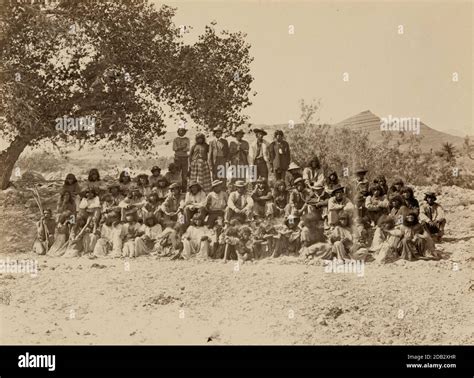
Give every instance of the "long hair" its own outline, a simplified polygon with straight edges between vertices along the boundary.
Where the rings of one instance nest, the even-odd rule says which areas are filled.
[[[131,181],[131,177],[130,177],[128,172],[126,171],[122,171],[119,176],[119,181],[120,183],[124,183],[124,179],[125,177],[129,177],[130,182]]]
[[[89,172],[88,177],[88,181],[93,181],[91,176],[95,174],[97,176],[97,180],[95,181],[100,181],[100,177],[98,169],[94,168],[92,168]]]
[[[64,185],[71,185],[68,183],[68,179],[71,178],[73,179],[73,183],[71,184],[75,184],[77,183],[77,179],[74,174],[70,173],[68,173],[65,178]]]

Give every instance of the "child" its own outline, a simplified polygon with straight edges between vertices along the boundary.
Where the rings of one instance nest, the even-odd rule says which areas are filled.
[[[272,215],[273,211],[272,204],[272,195],[268,186],[265,179],[261,177],[256,182],[255,188],[252,193],[252,198],[254,202],[253,212],[256,217],[261,218],[265,218]]]
[[[95,189],[86,189],[83,194],[83,197],[80,203],[79,208],[79,217],[91,217],[95,225],[97,225],[99,221],[101,213],[101,206],[99,198]]]
[[[242,226],[239,231],[239,239],[236,245],[236,251],[239,263],[243,263],[251,260],[254,258],[253,251],[252,229],[247,226]]]
[[[425,228],[434,239],[439,242],[444,234],[444,229],[446,222],[444,211],[441,205],[436,202],[437,198],[435,192],[428,192],[424,194],[426,203],[421,206],[420,213],[420,221],[424,226]]]
[[[135,242],[137,238],[144,234],[140,224],[137,221],[137,217],[136,213],[129,213],[125,215],[125,223],[123,226],[123,233],[124,237],[123,240],[122,257],[128,257],[133,258],[138,256]]]
[[[137,176],[137,188],[140,192],[143,197],[144,197],[148,196],[151,192],[151,188],[149,184],[149,182],[148,175],[144,174],[141,174]]]
[[[158,224],[157,219],[153,215],[149,215],[144,219],[144,223],[142,227],[143,235],[135,239],[135,246],[136,256],[145,255],[149,254],[155,250],[155,244],[160,237],[162,232],[162,228],[160,224]]]
[[[350,200],[346,197],[344,191],[344,186],[339,185],[334,188],[332,192],[332,197],[328,201],[328,222],[330,226],[335,226],[338,222],[338,217],[343,211],[352,212],[354,211],[354,206]]]
[[[41,219],[37,222],[36,226],[37,230],[37,235],[33,245],[33,251],[39,255],[43,255],[47,253],[49,249],[54,243],[54,235],[56,227],[56,221],[53,219],[51,209],[44,209]]]
[[[71,216],[72,214],[66,211],[60,214],[58,218],[58,224],[57,222],[54,238],[54,242],[50,248],[47,253],[48,256],[59,257],[64,254],[66,249],[69,236],[70,224]]]
[[[369,183],[366,177],[368,170],[364,168],[359,168],[355,170],[356,177],[352,185],[348,188],[351,192],[350,196],[355,207],[357,217],[362,217],[366,215],[366,211],[365,204],[366,198],[369,194]]]
[[[239,233],[240,227],[240,223],[238,219],[232,219],[225,230],[221,235],[220,244],[224,247],[223,256],[223,262],[226,263],[230,259],[237,259],[236,251],[236,247],[239,241],[240,236]]]
[[[79,257],[87,254],[91,252],[91,240],[90,236],[91,230],[89,226],[92,222],[92,218],[88,217],[88,218],[79,216],[76,220],[71,229],[67,246],[63,257],[69,258],[74,257]]]
[[[287,210],[289,196],[289,192],[287,191],[285,181],[281,180],[276,181],[272,190],[272,196],[273,200],[272,209],[272,213],[273,217],[279,217],[284,215]]]
[[[212,228],[219,217],[223,218],[225,211],[227,205],[228,197],[227,193],[223,189],[223,181],[218,180],[214,180],[211,185],[212,191],[208,193],[205,202],[205,206],[204,210],[207,215],[207,224],[209,228]]]
[[[185,224],[189,224],[190,221],[194,215],[198,213],[202,218],[206,199],[206,195],[198,182],[190,182],[189,187],[189,191],[186,193],[184,201],[184,208],[183,208],[185,220]]]

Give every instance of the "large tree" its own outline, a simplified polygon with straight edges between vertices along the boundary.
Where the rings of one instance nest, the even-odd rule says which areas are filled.
[[[135,150],[146,151],[153,147],[153,140],[165,132],[165,121],[170,112],[183,117],[187,115],[200,127],[208,131],[217,125],[221,126],[229,133],[248,121],[242,110],[250,105],[250,86],[253,80],[249,67],[252,60],[249,51],[250,47],[242,33],[217,32],[215,24],[208,25],[196,43],[190,45],[183,42],[183,28],[172,23],[176,9],[166,6],[157,9],[145,0],[71,2],[66,0],[50,5],[28,5],[9,2],[3,16],[2,30],[0,108],[0,136],[11,143],[0,155],[0,189],[6,189],[14,164],[24,149],[45,140],[55,143],[76,138],[91,144],[106,141],[107,148],[115,148],[125,144]],[[56,129],[56,119],[64,116],[74,118],[89,116],[95,118],[95,132],[63,132]]]

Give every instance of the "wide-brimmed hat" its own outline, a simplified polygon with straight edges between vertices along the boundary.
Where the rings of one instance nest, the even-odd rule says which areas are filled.
[[[362,173],[366,173],[369,171],[366,168],[362,167],[358,167],[355,171],[356,174]]]
[[[331,194],[334,194],[339,191],[344,191],[345,187],[339,184],[337,185],[332,189]]]
[[[253,129],[253,132],[256,133],[262,133],[264,136],[267,135],[267,132],[264,130],[260,128],[257,128]]]
[[[425,199],[427,198],[431,198],[430,197],[435,199],[436,200],[437,198],[436,193],[431,191],[423,193],[425,194]]]
[[[214,133],[219,132],[223,132],[223,129],[220,127],[217,127],[213,128],[212,132]]]
[[[177,183],[172,183],[169,187],[170,190],[177,188],[181,188],[181,185]]]
[[[194,186],[198,186],[199,188],[203,188],[202,187],[200,183],[196,181],[193,181],[189,183],[188,188],[190,188]]]
[[[246,132],[242,129],[237,129],[234,133],[234,135],[236,135],[240,134],[245,135]]]
[[[289,164],[288,170],[296,169],[300,169],[300,167],[295,163],[293,162]]]
[[[316,190],[324,189],[324,185],[320,183],[312,183],[310,186],[311,189],[318,189]]]
[[[153,172],[158,170],[159,171],[161,172],[161,168],[157,166],[153,166],[151,169],[152,174]]]
[[[234,184],[235,187],[239,188],[246,187],[247,183],[246,185],[245,181],[241,180],[237,180]]]
[[[223,184],[223,181],[219,180],[214,180],[213,182],[212,180],[211,186],[212,188],[217,186]]]
[[[303,178],[299,177],[295,179],[293,183],[293,185],[296,185],[301,182],[304,183],[304,182]]]

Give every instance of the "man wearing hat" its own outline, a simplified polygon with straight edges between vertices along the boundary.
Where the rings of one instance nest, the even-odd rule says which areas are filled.
[[[257,177],[263,177],[268,181],[269,162],[268,147],[268,142],[264,138],[267,134],[264,130],[259,128],[256,128],[253,130],[256,136],[256,141],[250,145],[249,154],[249,163],[256,166]]]
[[[185,136],[187,129],[184,127],[179,127],[177,131],[178,135],[173,141],[174,161],[181,171],[181,179],[184,189],[187,185],[188,163],[190,147],[190,142],[189,138]]]
[[[284,180],[286,172],[289,166],[291,158],[289,144],[284,139],[284,135],[282,130],[276,130],[274,136],[275,134],[275,139],[269,146],[269,155],[270,169],[275,175],[275,180]]]
[[[444,233],[444,229],[446,222],[445,214],[443,209],[441,205],[436,202],[437,198],[435,192],[425,192],[425,203],[421,205],[419,219],[421,224],[423,224],[426,230],[430,233],[433,238],[439,242]]]
[[[351,186],[348,188],[350,192],[349,196],[351,197],[354,204],[358,212],[357,216],[360,217],[365,216],[366,210],[365,205],[365,201],[366,197],[370,194],[369,189],[369,183],[365,176],[368,170],[362,167],[358,167],[355,171],[355,178]]]
[[[164,221],[168,220],[177,221],[178,219],[178,215],[182,215],[184,205],[184,201],[183,197],[181,193],[181,185],[177,183],[174,183],[169,186],[169,193],[165,200],[161,206],[161,210],[164,215]]]
[[[315,213],[318,218],[324,220],[325,229],[329,229],[327,217],[328,217],[328,213],[327,209],[328,203],[330,196],[330,194],[326,192],[323,183],[313,183],[310,187],[311,193],[312,191],[310,198],[308,202],[309,208],[309,212]]]
[[[231,141],[229,147],[229,154],[231,163],[235,166],[241,165],[242,166],[248,166],[249,162],[249,143],[245,140],[243,138],[245,131],[240,129],[234,133],[235,141]],[[245,179],[245,177],[236,177],[239,179]]]
[[[337,225],[339,216],[343,211],[350,212],[354,212],[355,208],[352,202],[345,196],[344,187],[339,184],[332,190],[332,195],[328,202],[328,220],[329,226],[333,227]]]
[[[230,193],[228,200],[227,205],[228,206],[226,210],[225,217],[226,222],[229,222],[233,219],[237,219],[243,223],[249,221],[253,219],[253,211],[254,202],[251,196],[247,192],[247,184],[242,180],[237,180],[234,185],[236,190]]]
[[[205,209],[206,214],[207,212],[207,224],[209,227],[213,227],[218,217],[224,218],[225,210],[227,206],[228,196],[227,192],[223,188],[223,181],[219,180],[214,180],[211,185],[212,189],[208,194],[206,198]]]
[[[302,178],[301,169],[296,163],[293,162],[289,164],[287,172],[285,174],[285,182],[286,186],[288,189],[292,189],[294,187],[294,183],[297,178]]]
[[[227,140],[222,137],[223,132],[221,128],[217,127],[213,131],[215,138],[209,142],[208,162],[210,170],[211,170],[212,180],[218,179],[217,174],[219,165],[225,167],[229,159],[229,146]],[[219,178],[223,180],[225,184],[225,178]]]

